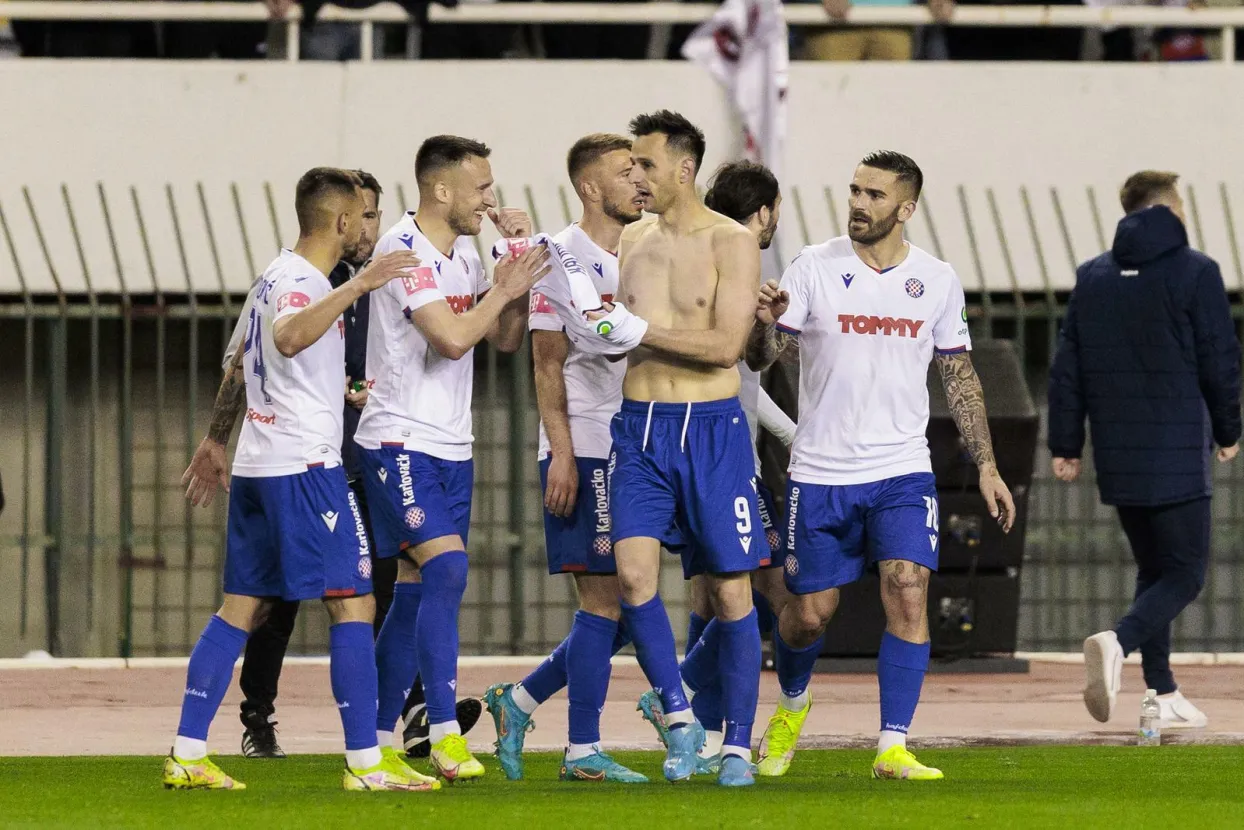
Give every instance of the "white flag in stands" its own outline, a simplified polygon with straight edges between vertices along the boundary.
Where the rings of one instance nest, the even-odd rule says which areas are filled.
[[[694,30],[681,49],[685,58],[703,67],[726,88],[744,127],[747,157],[768,167],[781,182],[786,130],[786,96],[789,67],[788,31],[780,0],[725,0],[713,16]]]

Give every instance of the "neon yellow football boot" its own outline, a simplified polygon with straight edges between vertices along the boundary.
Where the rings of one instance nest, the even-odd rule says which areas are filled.
[[[811,695],[807,704],[799,711],[786,710],[780,702],[765,731],[759,750],[758,774],[767,777],[779,777],[785,774],[789,768],[793,758],[800,733],[812,706]]]
[[[432,746],[430,756],[433,765],[437,772],[449,782],[478,778],[484,776],[485,768],[470,752],[465,739],[461,734],[450,733]]]
[[[876,779],[927,780],[940,780],[944,778],[943,773],[939,770],[920,763],[904,746],[896,745],[876,756],[872,769],[872,777]]]
[[[242,790],[247,788],[245,784],[232,778],[225,773],[208,757],[195,760],[178,759],[170,752],[163,765],[163,786],[167,789],[187,790],[192,789],[225,789]]]
[[[441,790],[441,783],[437,779],[422,775],[408,766],[393,747],[384,747],[382,751],[382,759],[380,764],[364,770],[356,770],[347,766],[343,776],[343,788],[348,791],[390,791],[423,792]]]

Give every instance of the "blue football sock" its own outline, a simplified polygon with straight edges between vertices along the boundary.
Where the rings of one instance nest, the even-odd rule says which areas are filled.
[[[617,634],[617,621],[580,610],[575,615],[573,626],[566,640],[565,656],[568,676],[569,722],[569,743],[581,745],[594,744],[600,741],[600,714],[605,703],[611,670],[609,649]]]
[[[757,612],[759,632],[763,635],[772,632],[776,624],[776,617],[768,600],[764,595],[754,588],[752,593],[754,606]]]
[[[756,611],[752,609],[743,619],[720,624],[719,659],[725,725],[723,747],[743,748],[750,759],[751,735],[757,706],[761,663],[761,643]]]
[[[232,680],[233,668],[248,638],[248,633],[231,625],[213,614],[190,655],[180,721],[177,736],[206,741],[210,725]]]
[[[567,686],[568,674],[567,659],[568,635],[541,664],[534,669],[521,681],[521,685],[536,702],[541,704],[559,691]]]
[[[702,617],[693,611],[689,613],[687,633],[687,637],[685,645],[684,657],[688,657],[696,644],[700,639],[705,629],[709,625],[709,620]]]
[[[618,628],[612,646],[611,654],[615,655],[626,646],[632,643],[632,638],[624,619],[620,619],[618,623]]]
[[[881,730],[907,733],[917,707],[924,677],[928,666],[930,651],[930,642],[916,644],[899,639],[887,631],[883,634],[878,659],[878,676],[880,696]]]
[[[330,673],[331,685],[343,726],[346,750],[368,749],[377,745],[374,711],[377,695],[377,682],[375,644],[372,624],[364,622],[344,622],[330,626]]]
[[[621,606],[623,618],[633,638],[638,661],[652,687],[659,692],[665,713],[683,712],[689,708],[682,686],[678,665],[676,645],[668,616],[659,595],[640,605],[634,607],[623,602]]]
[[[707,730],[718,731],[722,730],[723,712],[722,687],[719,666],[721,623],[715,618],[707,623],[697,642],[680,666],[680,674],[684,682],[695,694],[691,701],[691,706],[696,718]]]
[[[394,587],[393,600],[374,647],[378,679],[379,699],[375,731],[381,733],[393,732],[415,678],[418,673],[418,663],[416,629],[423,588],[422,583],[397,583]]]
[[[823,633],[810,645],[801,649],[792,649],[781,637],[780,630],[775,630],[774,635],[775,663],[780,687],[784,695],[791,698],[797,697],[804,693],[810,683],[815,663],[819,657],[823,643]]]
[[[424,684],[429,725],[455,723],[456,671],[459,649],[459,612],[467,581],[468,561],[465,551],[451,551],[436,556],[421,566],[423,597],[419,610],[416,632],[419,672]]]

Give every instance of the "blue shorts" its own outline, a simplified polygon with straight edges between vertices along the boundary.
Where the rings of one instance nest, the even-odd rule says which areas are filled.
[[[577,502],[571,516],[563,518],[544,511],[544,525],[549,574],[570,573],[613,574],[617,572],[610,533],[611,526],[608,497],[607,461],[603,459],[575,457],[579,478]],[[542,491],[547,489],[547,480],[551,459],[546,458],[539,461],[539,468]]]
[[[774,513],[774,502],[771,490],[757,477],[757,500],[758,512],[765,535],[768,550],[762,550],[764,556],[759,563],[759,568],[782,567],[785,555],[783,539],[772,520]],[[684,556],[688,546],[686,540],[689,534],[680,527],[675,526],[661,542],[674,555]]]
[[[788,481],[785,583],[792,594],[808,594],[853,583],[863,576],[866,567],[882,560],[905,560],[937,571],[939,543],[935,477],[929,473],[916,473],[860,485],[817,485]]]
[[[468,540],[473,490],[473,461],[448,461],[398,446],[383,445],[378,449],[358,448],[378,558],[392,558],[406,549],[440,537],[458,535],[465,546]]]
[[[368,594],[372,591],[370,549],[363,519],[341,465],[332,468],[314,467],[302,473],[264,478],[233,476],[231,480],[223,587],[225,593],[256,597],[278,597],[292,601]]]
[[[610,500],[614,542],[633,537],[649,537],[667,542],[676,528],[686,543],[681,552],[686,577],[702,573],[733,573],[754,571],[769,554],[758,524],[757,488],[750,431],[737,397],[710,402],[678,404],[624,400],[611,425],[613,444],[609,472]]]

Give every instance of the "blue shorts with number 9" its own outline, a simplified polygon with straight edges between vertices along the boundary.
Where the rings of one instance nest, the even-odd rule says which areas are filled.
[[[636,536],[667,540],[676,528],[685,544],[680,549],[686,578],[705,572],[720,574],[754,571],[770,555],[757,504],[757,486],[749,427],[737,397],[714,401],[690,403],[655,403],[626,400],[610,425],[613,441],[608,483],[614,543]]]
[[[790,593],[807,594],[847,585],[861,578],[867,567],[885,559],[910,561],[936,571],[938,566],[939,538],[935,477],[929,473],[916,473],[864,484],[840,485],[817,485],[788,480],[786,539],[785,582]]]

